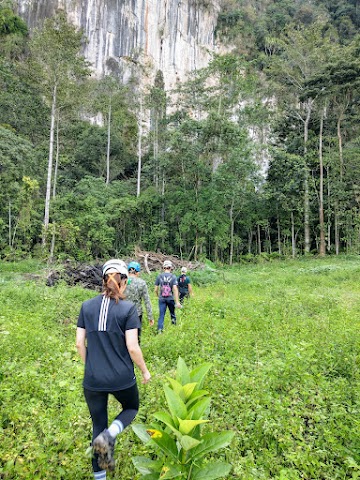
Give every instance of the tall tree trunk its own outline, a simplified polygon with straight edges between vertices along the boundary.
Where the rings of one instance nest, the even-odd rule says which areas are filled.
[[[331,219],[330,202],[331,198],[330,181],[330,172],[329,167],[328,165],[326,169],[327,173],[327,201],[328,205],[327,214],[327,250],[330,254],[331,250]]]
[[[251,254],[252,250],[252,241],[253,233],[251,229],[249,229],[248,234],[248,253]]]
[[[229,214],[230,218],[230,229],[231,227],[230,234],[230,251],[229,262],[231,266],[233,263],[233,259],[234,239],[234,198],[232,198],[230,210]]]
[[[296,256],[296,246],[295,229],[294,214],[292,210],[291,212],[291,233],[292,251],[292,257],[295,258]]]
[[[342,182],[343,178],[343,150],[342,141],[341,126],[342,116],[342,112],[341,112],[338,117],[337,124],[337,128],[338,144],[339,152],[340,172],[340,179]]]
[[[55,83],[53,90],[51,116],[50,134],[48,163],[47,180],[45,206],[44,220],[43,225],[44,229],[43,233],[42,242],[43,247],[45,247],[47,240],[47,236],[49,223],[50,205],[51,192],[52,174],[53,157],[54,141],[55,119],[57,98],[57,86]]]
[[[154,135],[153,146],[154,162],[155,166],[154,171],[154,181],[157,191],[159,191],[160,175],[160,171],[158,155],[159,148],[158,143],[158,119],[156,114],[155,113],[154,124]]]
[[[268,244],[268,253],[271,254],[272,252],[271,238],[269,225],[267,225],[266,230],[266,236]]]
[[[141,92],[140,94],[140,106],[139,110],[138,131],[138,162],[137,183],[137,197],[141,196],[140,195],[141,185],[141,181],[142,159],[142,101]]]
[[[280,220],[278,214],[277,217],[277,234],[278,252],[280,256],[282,254],[281,243],[281,237]]]
[[[55,166],[54,170],[53,189],[52,198],[55,199],[56,195],[56,191],[57,177],[59,161],[59,115],[58,113],[56,120],[56,145]],[[55,222],[53,222],[53,227],[50,251],[49,262],[52,263],[54,257],[55,243],[55,239],[56,229]]]
[[[106,167],[106,185],[108,185],[110,181],[110,155],[111,135],[111,117],[112,111],[111,98],[110,101],[108,115],[108,119],[107,146]]]
[[[164,201],[165,193],[165,175],[163,172],[162,177],[162,182],[161,195],[162,199],[161,212],[161,221],[164,222],[165,220],[165,199]]]
[[[261,254],[262,253],[261,244],[261,233],[260,226],[261,225],[257,224],[257,232],[258,248],[258,254]]]
[[[306,117],[304,121],[304,160],[305,164],[304,183],[304,252],[305,254],[310,252],[310,244],[311,246],[310,237],[310,212],[309,189],[309,180],[308,182],[309,173],[307,163],[307,151],[308,133],[309,125],[312,109],[313,100],[309,100],[306,105]]]
[[[9,239],[8,237],[9,243],[9,247],[11,247],[12,229],[12,214],[11,205],[11,201],[9,200],[8,218],[9,225],[8,226],[8,233]]]
[[[335,247],[335,251],[336,255],[339,255],[340,249],[339,229],[339,219],[338,206],[337,201],[335,206],[334,213],[334,227]]]
[[[57,179],[59,163],[59,115],[57,115],[56,122],[56,148],[55,163],[54,172],[53,185],[52,198],[54,199],[56,196]]]
[[[324,117],[326,113],[326,106],[321,113],[320,121],[319,144],[319,162],[320,174],[319,197],[319,221],[320,235],[319,256],[325,256],[326,252],[325,243],[325,235],[324,212],[323,206],[324,202],[324,195],[323,191],[324,187],[323,162],[323,133]]]

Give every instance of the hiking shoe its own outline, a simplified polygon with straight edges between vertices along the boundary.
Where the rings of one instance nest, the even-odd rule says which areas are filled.
[[[97,461],[100,468],[106,470],[114,470],[115,466],[114,453],[115,440],[109,433],[107,429],[106,429],[96,437],[93,442],[93,450],[98,456]]]

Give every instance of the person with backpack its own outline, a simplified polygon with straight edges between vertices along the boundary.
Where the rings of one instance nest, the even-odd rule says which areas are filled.
[[[141,326],[142,324],[142,318],[143,314],[142,301],[144,301],[148,319],[150,326],[153,326],[154,324],[151,301],[149,296],[147,284],[143,279],[139,278],[141,267],[139,263],[132,261],[127,265],[129,276],[127,286],[125,292],[126,299],[132,302],[136,305]],[[139,342],[140,344],[141,327],[138,332]]]
[[[142,383],[147,384],[151,377],[143,357],[138,341],[138,331],[140,324],[136,307],[133,303],[125,300],[124,293],[128,278],[128,270],[126,264],[121,260],[113,259],[106,262],[103,267],[103,293],[82,303],[78,319],[76,335],[76,346],[79,354],[85,365],[83,385],[85,399],[91,416],[93,427],[92,443],[93,455],[92,461],[94,480],[106,480],[106,470],[115,470],[114,449],[116,438],[133,420],[139,410],[139,397],[134,368],[134,362],[142,372]],[[122,409],[109,426],[108,424],[108,398],[111,393],[121,405]]]
[[[182,307],[179,301],[179,296],[177,278],[172,272],[173,266],[171,261],[165,260],[163,264],[163,272],[157,276],[155,283],[155,295],[158,296],[159,308],[159,315],[157,329],[158,333],[162,333],[164,328],[164,320],[167,308],[169,309],[172,324],[176,326],[176,320],[175,307],[180,308]]]
[[[181,275],[178,277],[177,282],[178,280],[179,297],[180,303],[183,304],[184,298],[188,298],[193,295],[193,292],[190,278],[187,275],[187,268],[182,266],[181,271]]]

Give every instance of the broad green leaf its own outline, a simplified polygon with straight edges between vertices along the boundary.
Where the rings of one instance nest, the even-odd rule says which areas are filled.
[[[225,432],[217,433],[219,432],[213,432],[206,434],[202,437],[202,443],[191,452],[192,459],[197,459],[202,457],[208,453],[216,451],[229,445],[234,435],[234,431],[229,431]]]
[[[182,397],[183,401],[186,402],[190,397],[194,391],[197,385],[197,383],[195,382],[193,383],[189,383],[183,386],[182,389],[183,394]]]
[[[198,419],[202,418],[209,409],[211,401],[211,397],[207,397],[200,400],[192,406],[190,410],[189,411],[189,417],[193,419]]]
[[[194,438],[187,435],[185,435],[180,439],[180,443],[182,447],[185,451],[187,451],[194,448],[200,444],[200,441]]]
[[[176,380],[171,378],[167,378],[167,379],[171,385],[172,389],[178,394],[180,395],[180,393],[182,390],[183,386]]]
[[[177,429],[178,425],[178,421],[175,425],[174,419],[171,416],[171,415],[166,412],[160,411],[153,414],[153,416],[158,420],[159,420],[172,429]]]
[[[184,361],[180,356],[178,359],[177,365],[176,380],[183,385],[184,385],[190,382],[190,374],[189,370]]]
[[[173,459],[178,460],[178,451],[175,440],[168,434],[165,432],[157,430],[154,430],[154,432],[151,436],[151,440],[167,455],[171,456]]]
[[[180,465],[164,465],[161,471],[160,476],[159,478],[163,480],[170,479],[183,476],[183,473]]]
[[[132,461],[136,469],[143,475],[154,473],[158,472],[156,473],[159,475],[163,466],[163,462],[159,460],[155,461],[149,458],[142,456],[134,456],[136,457],[132,457]]]
[[[138,436],[143,443],[148,443],[151,438],[149,434],[147,432],[147,428],[145,425],[141,424],[134,424],[130,426],[132,427],[132,429],[137,436]]]
[[[212,365],[208,363],[206,363],[194,368],[190,373],[190,381],[198,383],[198,389],[202,388],[204,381],[205,376],[208,372]]]
[[[182,400],[179,395],[174,392],[171,388],[165,385],[164,388],[166,399],[171,413],[174,418],[174,419],[178,417],[181,418],[186,418],[188,412],[184,402]]]
[[[189,383],[185,385],[180,384],[179,382],[173,379],[169,378],[168,379],[169,383],[170,382],[172,388],[181,398],[185,403],[191,395],[195,389],[197,384],[195,383]]]
[[[229,473],[232,467],[231,465],[225,462],[216,462],[205,465],[207,466],[195,468],[193,472],[192,480],[213,480],[226,477]]]
[[[208,395],[209,392],[204,390],[196,390],[198,391],[194,391],[186,403],[186,407],[188,408],[196,401],[200,398],[206,395]]]
[[[152,474],[145,475],[141,477],[141,480],[159,480],[160,476],[159,478],[159,473],[150,473]]]
[[[196,426],[208,422],[208,420],[201,420],[203,419],[197,420],[186,420],[178,419],[179,421],[179,429],[180,433],[184,435],[188,435]]]

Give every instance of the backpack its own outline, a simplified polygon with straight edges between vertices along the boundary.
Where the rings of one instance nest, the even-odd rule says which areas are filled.
[[[172,278],[168,278],[164,277],[166,278],[161,279],[161,288],[160,286],[161,296],[164,297],[168,297],[172,295],[172,289],[169,283],[169,282],[171,279]]]
[[[180,287],[185,287],[186,277],[186,275],[184,274],[180,276],[178,280],[179,286]]]

